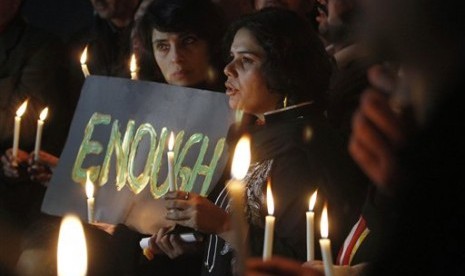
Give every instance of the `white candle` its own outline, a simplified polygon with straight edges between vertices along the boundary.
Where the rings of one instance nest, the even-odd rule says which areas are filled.
[[[61,224],[59,233],[57,253],[57,276],[82,276],[86,275],[87,269],[87,249],[85,237],[82,225],[79,219],[73,215],[69,215],[64,217]]]
[[[90,74],[90,73],[86,64],[87,58],[87,50],[88,46],[86,46],[81,56],[80,60],[82,71],[84,75],[84,77],[88,77]]]
[[[306,221],[307,251],[307,261],[310,261],[315,259],[315,254],[314,249],[315,251],[314,224],[314,213],[313,211],[315,204],[317,196],[317,191],[315,191],[312,195],[309,200],[309,210],[306,214]]]
[[[137,72],[137,64],[135,54],[132,54],[130,62],[130,66],[131,78],[132,80],[136,80],[138,79]]]
[[[29,100],[25,100],[17,110],[14,122],[14,127],[13,148],[12,152],[13,158],[13,165],[15,166],[17,165],[17,161],[16,161],[18,153],[19,144],[20,130],[21,121],[21,117],[24,113],[27,107],[28,101]]]
[[[88,223],[93,223],[94,221],[94,206],[95,202],[94,195],[94,185],[91,180],[90,177],[90,171],[87,171],[87,178],[85,187],[87,198]]]
[[[45,107],[40,114],[39,119],[37,122],[37,128],[35,145],[34,154],[34,160],[37,161],[39,160],[39,154],[43,129],[44,121],[46,119],[48,112],[48,107]]]
[[[251,156],[250,155],[250,140],[246,137],[242,137],[237,144],[235,150],[233,158],[231,170],[232,178],[227,184],[229,195],[231,201],[232,223],[233,228],[236,257],[236,267],[237,275],[244,275],[245,271],[245,261],[247,257],[247,248],[245,243],[246,233],[244,232],[246,229],[246,223],[244,215],[244,208],[245,204],[244,200],[245,194],[245,185],[242,180],[246,176],[250,163]]]
[[[274,233],[275,217],[273,216],[274,212],[274,203],[271,188],[270,181],[268,181],[266,195],[267,193],[267,202],[268,216],[266,216],[265,233],[264,239],[263,256],[263,260],[267,260],[271,258],[272,254],[273,242]]]
[[[176,185],[175,173],[174,166],[174,154],[173,149],[175,140],[173,131],[171,132],[168,145],[167,160],[168,158],[168,170],[169,190],[171,191],[175,191],[177,190]]]
[[[333,259],[332,261],[331,244],[328,235],[329,229],[328,231],[329,225],[328,220],[327,207],[325,206],[322,213],[320,225],[321,231],[321,235],[320,244],[324,265],[325,276],[334,276]]]

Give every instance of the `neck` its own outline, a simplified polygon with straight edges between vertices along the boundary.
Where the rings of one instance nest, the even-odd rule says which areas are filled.
[[[111,19],[110,22],[115,26],[118,28],[123,28],[129,26],[132,21],[132,18],[119,19],[119,18],[117,19]]]

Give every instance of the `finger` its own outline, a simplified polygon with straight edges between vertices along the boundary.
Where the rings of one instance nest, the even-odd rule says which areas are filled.
[[[185,192],[181,191],[170,191],[168,192],[162,197],[166,200],[172,200],[179,199],[183,198],[183,193]]]
[[[165,218],[169,220],[178,221],[187,220],[190,218],[189,214],[190,213],[185,210],[173,209],[169,209],[167,213],[166,214]]]
[[[190,203],[186,200],[168,200],[165,205],[166,209],[179,209],[183,210],[188,208],[190,207]]]
[[[387,70],[387,68],[380,65],[375,65],[369,69],[367,73],[368,79],[371,84],[378,89],[380,89],[384,92],[390,94],[395,88],[395,86],[396,82],[394,73],[391,71]]]
[[[159,248],[169,256],[170,256],[172,249],[172,248],[168,242],[167,244],[168,236],[166,235],[164,235],[165,230],[162,228],[157,232],[156,243],[157,247]]]
[[[400,145],[404,142],[405,138],[400,120],[396,114],[392,110],[389,105],[388,99],[383,95],[374,91],[368,91],[363,94],[361,102],[361,109],[366,118],[370,120],[387,138],[390,143],[396,146]]]

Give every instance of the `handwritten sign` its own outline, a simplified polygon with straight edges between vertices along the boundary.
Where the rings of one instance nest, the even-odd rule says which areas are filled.
[[[176,135],[174,148],[176,181],[179,189],[190,191],[206,195],[219,180],[227,159],[227,147],[225,137],[232,118],[226,94],[149,82],[134,81],[116,78],[92,76],[86,79],[68,137],[67,142],[44,199],[42,209],[46,214],[61,215],[70,212],[77,213],[84,220],[87,213],[84,187],[87,170],[97,188],[95,198],[95,220],[109,223],[124,223],[144,233],[152,233],[167,223],[163,218],[166,211],[160,198],[168,191],[168,168],[166,158],[168,135],[172,130]]]

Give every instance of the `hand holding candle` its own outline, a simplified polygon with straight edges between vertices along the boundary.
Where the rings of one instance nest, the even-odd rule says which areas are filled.
[[[13,153],[12,151],[13,159],[13,165],[17,167],[17,163],[16,160],[18,155],[19,141],[20,133],[21,117],[24,113],[26,110],[28,102],[28,99],[21,104],[21,106],[17,109],[14,123],[14,127],[13,148]]]
[[[90,171],[87,171],[87,179],[85,188],[87,197],[87,205],[88,217],[88,221],[89,223],[93,223],[94,221],[94,206],[95,202],[94,195],[94,185],[91,180],[90,177]]]
[[[130,62],[130,66],[131,78],[132,80],[136,80],[138,79],[137,72],[137,63],[136,59],[135,54],[132,54]]]
[[[325,206],[322,213],[321,220],[320,224],[321,232],[320,246],[324,264],[325,276],[334,276],[333,259],[332,261],[331,245],[330,241],[328,237],[328,232],[329,225],[328,220],[327,207]]]
[[[167,155],[168,163],[168,173],[169,187],[169,191],[176,191],[176,182],[174,166],[174,154],[173,149],[175,140],[173,131],[171,132],[168,145],[168,151]]]
[[[87,249],[85,237],[82,225],[79,219],[75,216],[71,216],[67,215],[62,221],[59,233],[57,255],[57,276],[84,276],[87,272]]]
[[[270,180],[268,180],[267,187],[266,195],[267,201],[268,216],[266,216],[265,233],[264,239],[263,256],[263,260],[267,260],[271,258],[272,254],[273,245],[274,229],[275,221],[275,217],[273,216],[274,212],[274,203],[271,188]]]
[[[39,154],[43,129],[44,121],[46,119],[48,112],[48,107],[45,107],[40,114],[39,119],[37,122],[37,128],[35,145],[34,154],[34,161],[38,161],[39,159]]]
[[[87,77],[91,74],[90,73],[86,64],[87,58],[87,52],[88,46],[86,46],[82,54],[80,59],[81,67],[82,71],[84,75],[84,77]]]
[[[241,180],[246,176],[250,163],[250,140],[246,137],[242,137],[237,144],[233,158],[231,171],[232,178],[227,184],[229,195],[231,200],[232,214],[232,224],[233,228],[236,257],[236,269],[239,275],[244,275],[245,271],[245,261],[247,257],[247,250],[245,244],[245,239],[246,235],[244,232],[246,229],[246,223],[244,215],[244,207],[245,185]]]
[[[312,195],[309,200],[309,210],[306,214],[306,220],[307,248],[307,261],[310,261],[315,259],[315,255],[314,248],[315,250],[314,231],[314,214],[313,210],[316,202],[317,194],[317,189]]]

